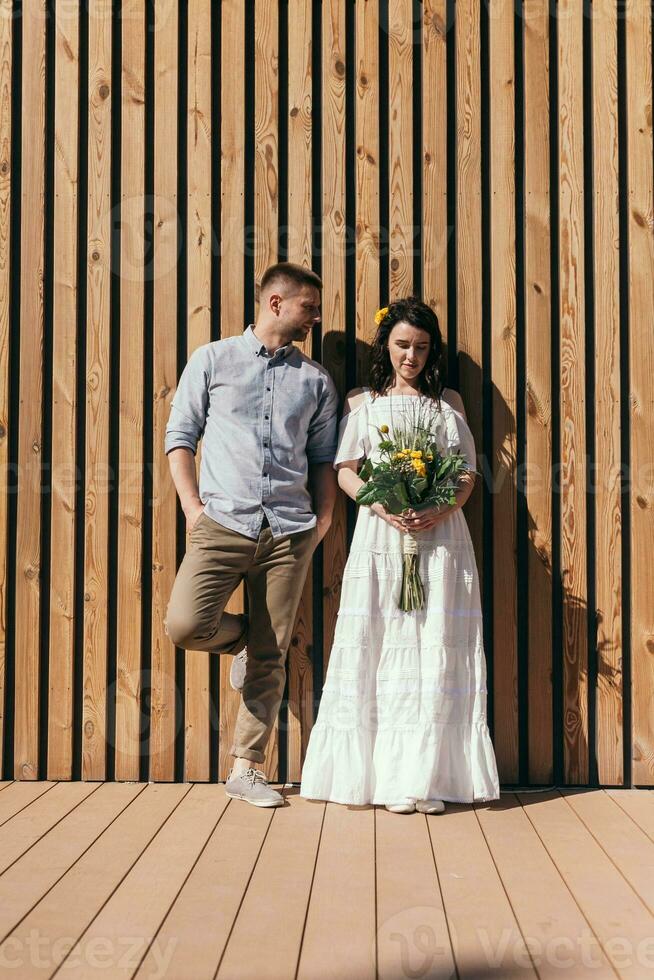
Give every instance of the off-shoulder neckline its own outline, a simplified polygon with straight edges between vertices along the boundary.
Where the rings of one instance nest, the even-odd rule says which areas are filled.
[[[419,399],[426,396],[419,395],[397,394],[387,394],[378,396],[374,399],[370,398],[371,391],[369,387],[364,387],[363,391],[366,397],[352,410],[355,410],[365,403],[372,404],[379,402],[383,399],[400,399],[402,398]],[[441,410],[445,408],[457,415],[463,418],[463,413],[456,409],[451,404],[441,397],[440,402]],[[435,398],[430,400],[436,402]]]
[[[380,400],[385,398],[392,399],[420,398],[420,395],[408,395],[404,394],[394,395],[383,395],[373,400],[370,396],[370,387],[364,387],[363,390],[364,397],[354,406],[347,412],[342,415],[341,422],[357,413],[365,406],[380,402]],[[462,412],[456,409],[445,400],[441,398],[440,407],[440,411],[449,411],[467,424],[467,422]]]

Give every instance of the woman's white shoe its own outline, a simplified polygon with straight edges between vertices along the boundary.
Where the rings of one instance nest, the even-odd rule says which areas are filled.
[[[412,802],[403,802],[405,803],[390,804],[386,804],[385,807],[389,812],[406,814],[415,812],[416,808],[416,804]]]
[[[445,805],[443,801],[439,800],[420,800],[422,801],[417,801],[416,806],[417,811],[421,813],[430,814],[442,813],[445,809]]]

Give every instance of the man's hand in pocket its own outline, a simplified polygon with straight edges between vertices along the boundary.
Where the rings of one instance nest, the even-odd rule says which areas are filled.
[[[195,525],[204,511],[204,504],[199,500],[186,514],[186,534],[191,533]]]

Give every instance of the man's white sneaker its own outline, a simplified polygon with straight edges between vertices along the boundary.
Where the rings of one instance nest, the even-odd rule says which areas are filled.
[[[284,801],[282,795],[270,787],[263,772],[253,768],[249,768],[242,773],[234,775],[231,769],[225,787],[226,795],[232,799],[240,799],[259,807],[271,807],[283,805]]]
[[[442,813],[445,809],[445,805],[443,801],[433,799],[435,800],[425,800],[417,801],[416,808],[420,813],[431,814]]]
[[[246,671],[247,661],[247,647],[244,647],[241,651],[234,656],[230,669],[230,685],[234,690],[239,691],[243,688]]]
[[[412,802],[402,802],[404,803],[390,804],[386,804],[385,807],[389,812],[406,814],[415,812],[416,808],[416,804]]]

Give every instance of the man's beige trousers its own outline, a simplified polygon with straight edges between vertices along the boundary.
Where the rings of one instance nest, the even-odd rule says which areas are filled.
[[[265,749],[279,709],[285,686],[285,663],[298,606],[318,535],[316,527],[274,540],[269,526],[263,527],[257,541],[220,525],[202,513],[188,536],[186,553],[175,579],[168,606],[165,625],[166,631],[174,644],[187,650],[218,651],[233,648],[234,654],[240,650],[239,639],[247,634],[247,667],[231,754],[260,763],[265,760]],[[249,623],[246,627],[245,617],[223,612],[228,599],[244,579],[248,595]]]

